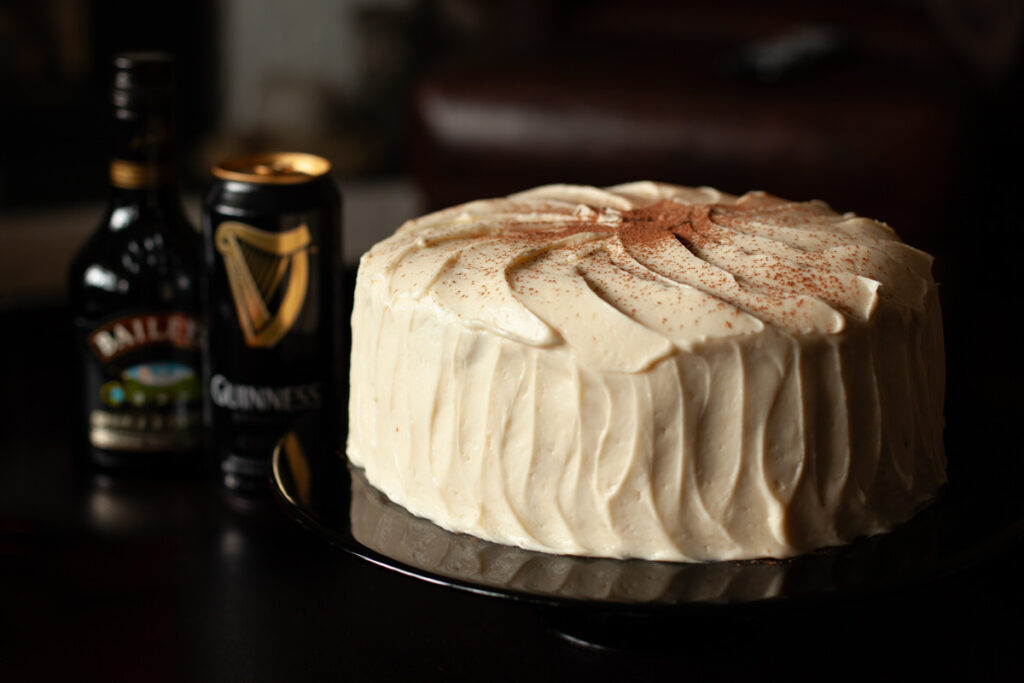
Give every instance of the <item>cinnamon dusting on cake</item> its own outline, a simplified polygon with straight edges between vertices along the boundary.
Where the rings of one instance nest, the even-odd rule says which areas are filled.
[[[873,291],[863,278],[882,278],[883,272],[863,242],[851,241],[843,231],[830,232],[827,223],[847,220],[820,202],[794,203],[761,193],[752,193],[736,199],[727,197],[715,203],[689,203],[671,196],[630,208],[543,201],[489,204],[476,202],[463,208],[458,220],[471,226],[448,234],[436,229],[429,239],[419,236],[413,249],[440,247],[455,254],[474,243],[500,245],[494,259],[463,270],[452,288],[456,297],[489,296],[488,283],[502,277],[517,295],[537,297],[555,294],[566,275],[584,277],[591,289],[628,315],[632,315],[630,300],[661,307],[663,297],[652,296],[650,286],[670,287],[674,284],[704,298],[701,309],[748,313],[765,322],[789,329],[839,331],[842,317],[865,318],[871,311]],[[601,281],[593,281],[587,273],[599,267]],[[835,254],[835,246],[853,250]],[[788,230],[780,239],[774,231]]]

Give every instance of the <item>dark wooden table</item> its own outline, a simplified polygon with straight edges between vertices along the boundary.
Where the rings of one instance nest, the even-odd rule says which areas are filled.
[[[200,478],[172,480],[110,477],[77,465],[69,433],[74,402],[67,389],[72,371],[65,314],[58,309],[0,313],[0,680],[262,681],[345,680],[440,680],[445,681],[855,679],[1021,680],[1024,549],[1012,546],[965,572],[898,592],[780,609],[682,613],[676,623],[610,625],[612,648],[601,649],[569,641],[556,630],[566,616],[515,602],[477,596],[419,582],[348,557],[293,524],[272,499],[236,498]],[[1008,448],[1009,436],[990,427],[985,448]],[[972,457],[991,456],[981,447]]]

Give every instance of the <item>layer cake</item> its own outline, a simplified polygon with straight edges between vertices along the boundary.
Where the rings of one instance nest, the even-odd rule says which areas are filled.
[[[347,454],[371,484],[405,509],[452,531],[547,553],[676,561],[782,558],[889,530],[930,501],[945,481],[943,422],[944,359],[942,325],[930,256],[905,244],[884,223],[834,211],[821,201],[791,202],[758,191],[736,197],[713,189],[640,182],[605,188],[553,184],[502,198],[471,202],[409,221],[362,257],[355,288]]]

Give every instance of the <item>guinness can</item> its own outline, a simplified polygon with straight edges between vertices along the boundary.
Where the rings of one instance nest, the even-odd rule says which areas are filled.
[[[340,318],[336,311],[340,301],[341,261],[340,196],[329,175],[330,163],[321,157],[299,153],[271,153],[230,159],[213,167],[213,182],[204,199],[203,222],[205,274],[203,295],[208,342],[204,345],[205,421],[211,458],[224,485],[230,489],[258,491],[267,489],[270,456],[277,441],[300,416],[331,409],[341,376],[337,366]]]

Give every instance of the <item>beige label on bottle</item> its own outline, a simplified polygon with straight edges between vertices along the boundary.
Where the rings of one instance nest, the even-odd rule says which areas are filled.
[[[169,415],[157,412],[113,412],[102,410],[93,410],[89,416],[89,438],[93,447],[117,451],[132,451],[142,453],[168,451],[194,451],[200,447],[201,414],[197,407]]]
[[[183,349],[199,349],[199,323],[192,315],[184,313],[161,313],[122,317],[95,330],[86,338],[95,357],[102,362],[107,362],[127,352],[153,344],[166,344]]]
[[[199,369],[200,328],[198,320],[191,314],[179,311],[161,312],[124,316],[86,332],[83,337],[89,352],[85,356],[87,367],[86,388],[89,422],[88,438],[93,447],[113,451],[145,453],[171,451],[198,451],[201,434],[201,381]]]

